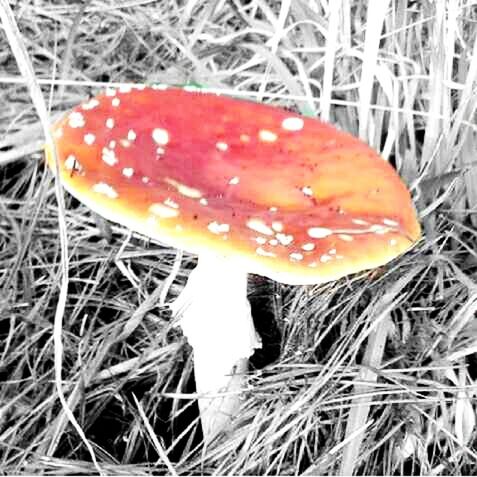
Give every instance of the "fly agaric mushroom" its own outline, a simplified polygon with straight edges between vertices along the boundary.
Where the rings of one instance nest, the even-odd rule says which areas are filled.
[[[172,307],[194,352],[195,374],[203,430],[206,441],[227,428],[237,408],[249,357],[261,343],[254,330],[247,295],[247,273],[256,273],[289,285],[319,284],[385,264],[408,249],[421,235],[409,192],[393,168],[372,149],[354,137],[322,122],[270,106],[184,89],[156,86],[152,87],[110,89],[78,106],[53,126],[61,181],[69,192],[97,213],[136,232],[199,255],[198,263],[182,293]],[[54,170],[53,153],[47,149],[47,161]]]

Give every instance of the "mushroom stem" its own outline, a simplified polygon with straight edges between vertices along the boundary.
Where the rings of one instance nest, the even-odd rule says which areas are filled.
[[[199,408],[205,442],[210,442],[218,433],[229,431],[240,404],[240,391],[244,389],[249,357],[253,354],[255,348],[261,348],[261,341],[255,330],[247,295],[247,273],[236,268],[228,258],[208,255],[200,255],[197,266],[191,273],[184,289],[171,307],[174,315],[180,317],[179,324],[194,352],[194,369]]]

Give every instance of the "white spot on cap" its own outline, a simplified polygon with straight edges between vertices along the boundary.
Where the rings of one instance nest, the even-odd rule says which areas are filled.
[[[302,118],[298,117],[288,117],[283,120],[281,125],[283,129],[290,131],[299,131],[303,128],[304,124],[304,120]]]
[[[179,204],[177,203],[173,200],[169,198],[167,198],[164,200],[164,204],[170,207],[177,209],[179,208]]]
[[[120,101],[119,98],[115,97],[111,102],[111,105],[114,107],[118,107],[120,105]]]
[[[228,145],[227,143],[219,141],[219,142],[216,143],[216,148],[221,151],[223,152],[227,151],[229,146]]]
[[[129,178],[133,176],[134,172],[134,169],[130,167],[126,167],[128,168],[123,168],[122,173],[124,176]]]
[[[258,135],[260,140],[263,142],[274,142],[276,141],[278,137],[277,134],[271,131],[262,129],[263,130],[260,130]]]
[[[272,224],[272,229],[277,232],[282,232],[283,230],[283,224],[279,221],[273,221]]]
[[[200,87],[197,86],[192,84],[188,84],[188,85],[183,86],[183,90],[187,92],[196,92],[200,91]]]
[[[97,193],[104,195],[111,199],[114,199],[118,197],[118,194],[116,190],[111,186],[103,182],[100,182],[93,185],[92,190]]]
[[[152,228],[156,228],[158,224],[157,217],[153,216],[149,216],[148,218],[147,216],[146,223],[147,225]]]
[[[141,179],[144,184],[147,184],[150,180],[150,178],[146,176],[143,176],[142,179]]]
[[[384,220],[383,218],[383,223],[388,226],[393,227],[398,227],[399,225],[399,223],[397,221],[386,218]]]
[[[255,241],[261,245],[264,245],[267,241],[267,239],[263,237],[257,237],[256,236]]]
[[[80,128],[84,127],[85,123],[85,121],[84,117],[82,113],[77,111],[74,111],[70,113],[68,123],[71,128]]]
[[[95,135],[91,133],[88,133],[84,135],[84,142],[88,145],[92,145],[95,141]]]
[[[149,207],[149,211],[155,215],[161,218],[173,218],[178,216],[179,215],[179,211],[173,208],[171,208],[163,204],[159,203],[154,203]]]
[[[317,267],[317,265],[316,261],[314,261],[310,263],[309,262],[308,267],[315,268]]]
[[[397,244],[397,240],[393,238],[394,239],[390,239],[389,242],[390,246],[396,246]]]
[[[131,129],[128,131],[127,138],[129,141],[133,141],[135,140],[137,136],[134,130]]]
[[[278,208],[274,206],[273,206],[269,208],[269,211],[272,213],[274,213],[278,211]]]
[[[315,249],[315,244],[311,243],[305,243],[301,248],[305,251],[311,251]]]
[[[116,156],[114,151],[106,147],[105,146],[102,150],[102,160],[107,164],[110,166],[113,166],[117,164],[118,160]]]
[[[119,93],[130,93],[132,91],[132,87],[129,85],[120,85],[119,89]]]
[[[201,198],[199,201],[200,204],[204,206],[207,206],[208,204],[208,202],[206,198]]]
[[[311,196],[313,195],[313,191],[309,186],[305,186],[301,189],[303,193],[303,194],[307,196]]]
[[[227,233],[230,229],[230,225],[225,223],[222,224],[215,221],[214,221],[210,223],[209,223],[207,229],[211,232],[215,234]]]
[[[384,234],[388,232],[389,232],[389,228],[385,226],[377,224],[372,224],[369,230],[373,233],[380,235]]]
[[[165,153],[165,149],[162,147],[157,147],[156,150],[156,154],[159,156],[163,155]]]
[[[114,126],[115,122],[113,118],[111,117],[106,120],[106,127],[110,129],[112,129]]]
[[[277,233],[276,236],[276,237],[282,245],[287,246],[293,242],[294,238],[292,235],[289,235],[281,233]]]
[[[112,97],[116,95],[116,89],[114,88],[107,88],[105,92],[105,95],[109,97]]]
[[[125,139],[120,139],[120,141],[119,141],[122,147],[127,148],[131,146],[131,142],[129,140]]]
[[[276,255],[275,253],[264,250],[262,247],[258,247],[256,250],[256,253],[259,255],[272,258],[275,257],[276,257]]]
[[[71,154],[65,159],[64,164],[64,168],[71,171],[74,170],[75,167],[77,163],[77,161],[76,157],[72,154]]]
[[[59,128],[55,130],[53,134],[54,138],[58,139],[62,137],[63,135],[63,129],[61,128]]]
[[[366,226],[370,224],[366,221],[362,219],[356,218],[351,220],[354,224],[362,226]]]
[[[278,244],[279,243],[277,239],[271,239],[267,242],[272,246],[277,246]]]
[[[176,188],[179,193],[185,196],[190,198],[197,199],[202,197],[202,193],[198,190],[194,188],[187,186],[186,185],[174,180],[175,179],[165,178],[164,181],[170,185]]]
[[[328,251],[328,254],[332,255],[336,255],[336,251],[337,252],[335,248],[331,249]]]
[[[228,183],[231,185],[236,185],[240,182],[240,178],[236,176],[235,176],[231,178]]]
[[[320,261],[323,263],[325,263],[333,259],[332,258],[332,257],[326,254],[325,254],[320,257]]]
[[[289,256],[292,261],[299,261],[303,260],[304,256],[300,253],[294,252],[289,255]]]
[[[239,138],[240,138],[240,141],[246,143],[250,142],[250,136],[246,134],[241,134]]]
[[[350,242],[354,240],[352,236],[347,234],[338,234],[338,238],[339,238],[344,241]]]
[[[114,149],[116,146],[116,142],[115,140],[111,140],[109,143],[108,147],[111,149]]]
[[[83,110],[89,110],[93,109],[99,105],[99,101],[95,98],[93,98],[88,101],[88,102],[82,104],[82,106],[81,106]]]
[[[167,130],[160,128],[155,128],[152,132],[152,137],[155,142],[160,145],[164,146],[168,144],[169,140],[169,134]]]
[[[322,227],[311,227],[313,228],[309,228],[307,232],[310,237],[319,239],[320,238],[324,238],[333,234],[332,230]]]
[[[257,232],[261,233],[265,235],[273,235],[273,230],[260,219],[255,218],[251,218],[246,223],[247,227]]]

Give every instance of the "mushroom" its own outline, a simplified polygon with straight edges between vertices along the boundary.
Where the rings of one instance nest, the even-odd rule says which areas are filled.
[[[392,167],[371,148],[351,135],[337,130],[331,125],[278,108],[247,101],[159,85],[151,87],[110,89],[76,107],[53,126],[61,182],[70,193],[97,213],[136,232],[198,255],[198,262],[183,291],[171,307],[193,349],[195,376],[205,441],[228,429],[239,406],[249,357],[261,344],[254,328],[247,295],[247,273],[259,274],[283,283],[296,285],[319,284],[383,265],[404,252],[420,237],[420,228],[408,190]],[[46,150],[47,162],[54,169],[53,151]]]

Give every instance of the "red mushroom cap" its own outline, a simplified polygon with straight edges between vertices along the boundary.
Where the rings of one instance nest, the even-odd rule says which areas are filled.
[[[258,273],[285,283],[298,284],[320,283],[384,264],[405,251],[420,237],[420,229],[409,192],[393,168],[372,149],[351,135],[340,131],[328,124],[275,107],[199,92],[158,86],[147,88],[109,90],[78,106],[53,126],[62,182],[69,192],[96,212],[135,231],[170,245],[199,254],[212,252],[236,259],[237,265],[252,273]],[[48,163],[53,168],[53,154],[46,150]]]

